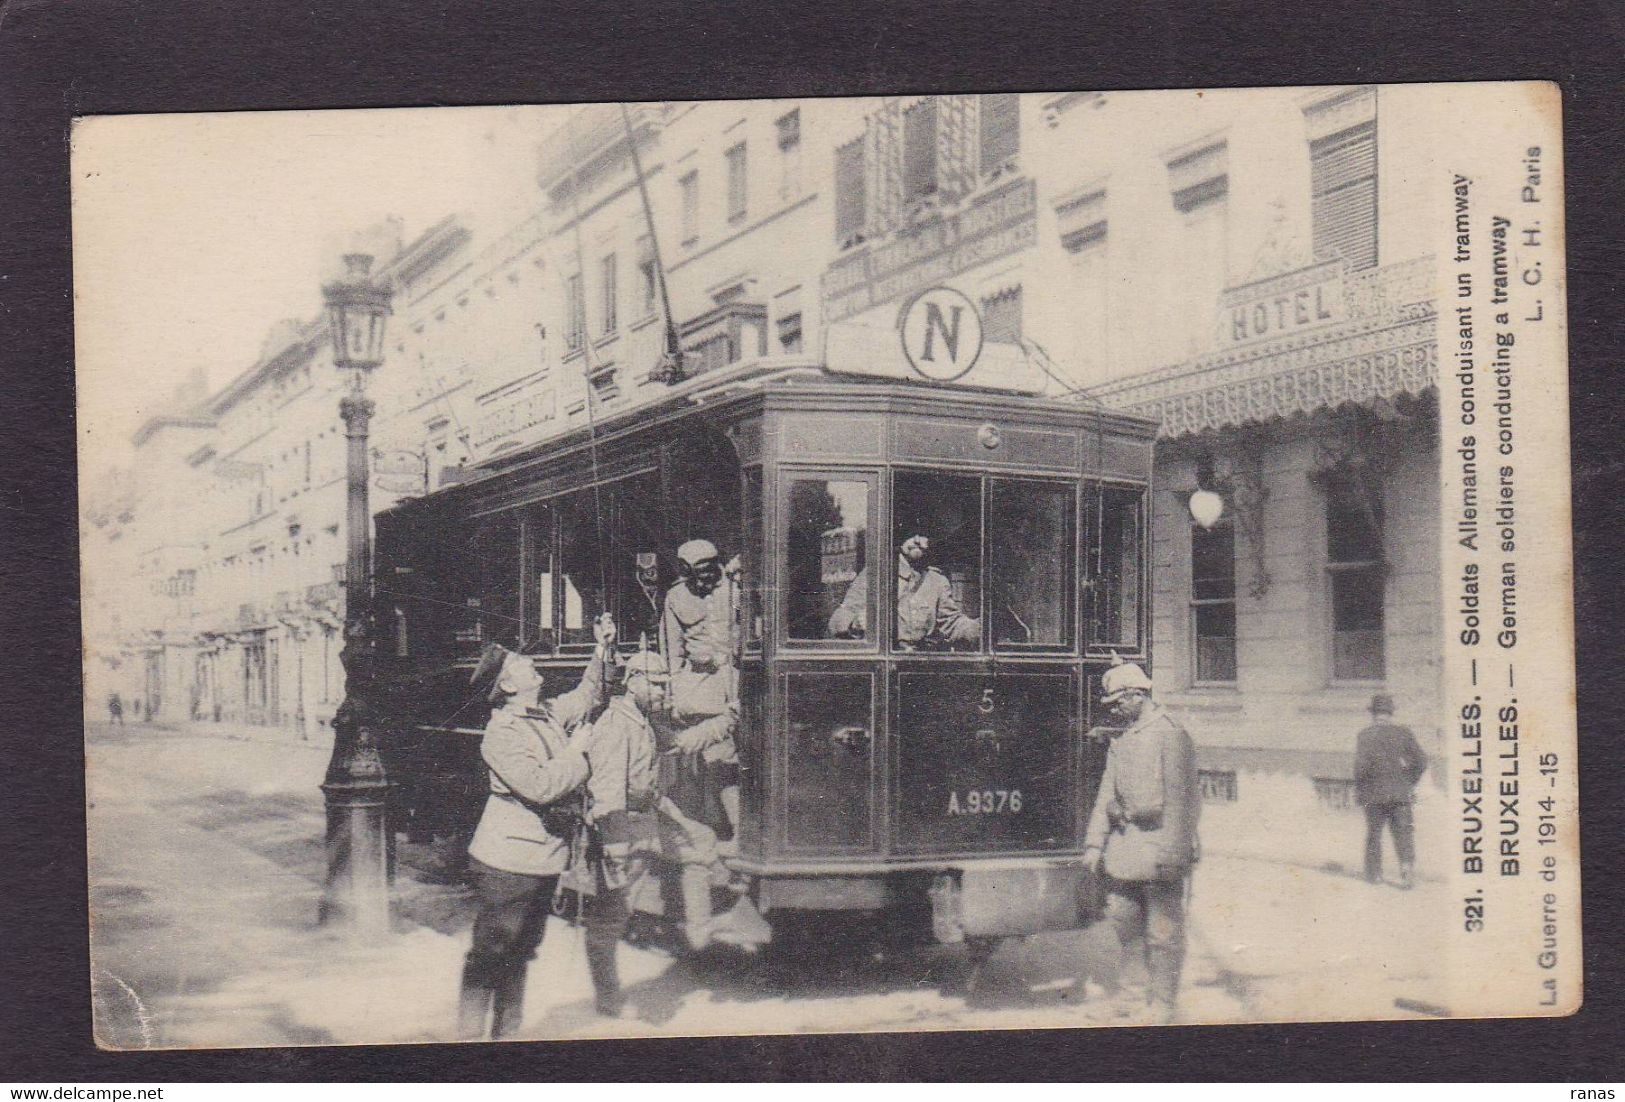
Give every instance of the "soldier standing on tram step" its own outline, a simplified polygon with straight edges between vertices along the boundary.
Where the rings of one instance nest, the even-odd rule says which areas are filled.
[[[614,625],[601,618],[595,629],[599,645],[578,686],[537,711],[544,682],[531,659],[492,644],[474,673],[474,682],[490,681],[488,698],[494,707],[481,744],[481,754],[490,772],[490,795],[469,849],[470,875],[479,902],[461,982],[458,1031],[463,1039],[498,1038],[514,1034],[522,1020],[527,968],[541,943],[560,875],[566,870],[579,804],[574,797],[590,774],[584,749],[593,732],[580,723],[600,701]]]
[[[706,774],[705,781],[714,784],[731,832],[737,829],[739,814],[738,759],[732,732],[737,715],[737,685],[735,619],[737,600],[733,579],[723,565],[719,551],[709,539],[691,539],[676,550],[681,578],[666,594],[662,620],[662,649],[670,676],[668,707],[674,728],[683,729],[676,737],[682,752],[700,757],[691,763]],[[723,716],[736,717],[733,722],[720,726],[712,721]],[[704,817],[698,808],[688,807],[688,814]]]
[[[1373,722],[1357,734],[1355,762],[1356,801],[1364,808],[1367,824],[1364,872],[1369,883],[1382,882],[1382,833],[1385,823],[1391,828],[1399,864],[1399,888],[1407,890],[1412,887],[1415,856],[1412,801],[1415,787],[1427,770],[1428,760],[1410,729],[1393,723],[1394,701],[1388,693],[1374,694],[1369,706]]]
[[[1190,870],[1198,858],[1197,827],[1200,805],[1194,745],[1187,730],[1151,700],[1152,681],[1137,664],[1118,664],[1107,670],[1102,679],[1102,702],[1130,724],[1113,738],[1087,833],[1085,860],[1091,868],[1102,868],[1107,878],[1107,912],[1124,956],[1130,944],[1142,942],[1148,978],[1147,1000],[1155,1023],[1173,1022],[1185,949],[1187,896]]]

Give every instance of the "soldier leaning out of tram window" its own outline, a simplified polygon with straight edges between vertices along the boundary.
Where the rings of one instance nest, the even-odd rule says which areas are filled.
[[[680,579],[666,594],[662,623],[662,651],[670,674],[667,707],[676,748],[693,759],[690,763],[709,772],[731,829],[737,829],[739,804],[738,763],[733,737],[738,715],[734,627],[737,604],[737,559],[724,566],[720,552],[710,540],[692,539],[677,548]]]
[[[599,644],[578,686],[542,705],[543,680],[531,659],[494,645],[488,648],[474,674],[475,683],[490,680],[488,697],[494,708],[480,747],[490,775],[490,794],[469,849],[471,878],[478,898],[478,910],[462,976],[458,1030],[463,1039],[510,1036],[521,1024],[527,968],[541,943],[559,879],[568,866],[570,847],[582,804],[579,792],[591,773],[587,755],[595,734],[589,720],[601,700],[615,627],[605,616],[594,627]]]
[[[1151,700],[1152,681],[1137,664],[1118,664],[1108,669],[1101,680],[1102,702],[1129,725],[1113,734],[1095,805],[1085,835],[1085,863],[1104,870],[1107,886],[1106,915],[1116,933],[1122,957],[1130,946],[1142,947],[1148,979],[1147,1002],[1154,1022],[1172,1022],[1185,950],[1187,893],[1191,869],[1198,859],[1197,826],[1200,802],[1193,740],[1181,724]],[[1121,966],[1115,981],[1121,1013],[1136,1013],[1122,984]]]
[[[903,649],[974,646],[981,638],[980,619],[963,613],[955,599],[949,578],[930,562],[931,542],[925,535],[912,535],[903,541],[897,558],[897,645]],[[832,638],[862,638],[866,636],[867,570],[865,566],[852,581],[843,600],[829,619],[828,632]]]

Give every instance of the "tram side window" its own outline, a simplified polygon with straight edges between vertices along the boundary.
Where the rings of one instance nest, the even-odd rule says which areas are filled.
[[[919,472],[900,472],[895,476],[893,502],[894,519],[893,544],[897,576],[897,604],[894,620],[894,646],[904,650],[978,650],[981,640],[981,482],[980,478]]]
[[[1142,551],[1144,540],[1142,521],[1142,493],[1137,490],[1105,489],[1086,498],[1087,599],[1088,641],[1091,645],[1134,649],[1140,646]]]
[[[615,524],[604,532],[609,546],[609,578],[612,606],[623,643],[653,645],[658,638],[664,595],[675,579],[672,570],[662,568],[663,561],[669,562],[674,549],[662,546],[668,539],[663,529],[663,504],[659,474],[649,473],[614,483],[601,491],[600,498],[608,505],[612,500]]]
[[[600,527],[608,529],[609,517],[599,518],[593,492],[582,491],[561,499],[556,507],[559,515],[561,593],[560,644],[566,646],[593,643],[592,621],[605,609],[604,581],[609,570],[600,545]]]
[[[743,487],[743,545],[741,555],[744,616],[747,646],[755,648],[761,645],[764,628],[762,565],[763,533],[762,471],[761,467],[751,467],[744,470]]]
[[[990,605],[996,646],[1068,648],[1073,644],[1072,607],[1074,487],[1017,480],[993,480],[990,485],[989,521],[990,533]]]
[[[522,627],[519,608],[520,562],[520,530],[518,524],[508,518],[480,527],[475,542],[479,582],[478,598],[480,637],[483,642],[495,642],[511,648],[519,647]]]
[[[817,479],[794,479],[789,486],[787,608],[788,636],[795,640],[865,639],[872,607],[865,571],[868,536],[869,486],[866,482]]]
[[[527,621],[523,642],[529,650],[551,651],[556,644],[554,617],[556,572],[553,557],[553,511],[547,506],[537,506],[525,516],[524,525],[527,548],[527,579],[524,594],[524,615]]]

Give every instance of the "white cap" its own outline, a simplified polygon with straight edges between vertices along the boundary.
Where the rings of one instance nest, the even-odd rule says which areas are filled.
[[[677,550],[677,558],[690,566],[696,565],[704,561],[717,558],[719,553],[716,547],[711,541],[703,539],[695,539],[684,542]]]
[[[1112,665],[1101,678],[1102,702],[1109,704],[1119,699],[1130,690],[1142,690],[1149,693],[1153,687],[1152,681],[1139,665],[1131,663]]]

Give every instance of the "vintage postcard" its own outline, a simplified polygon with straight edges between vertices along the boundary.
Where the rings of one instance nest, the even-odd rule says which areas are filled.
[[[92,975],[96,1043],[110,1049],[1563,1015],[1582,1004],[1560,95],[1555,85],[1513,83],[989,94],[80,118],[72,142]]]

